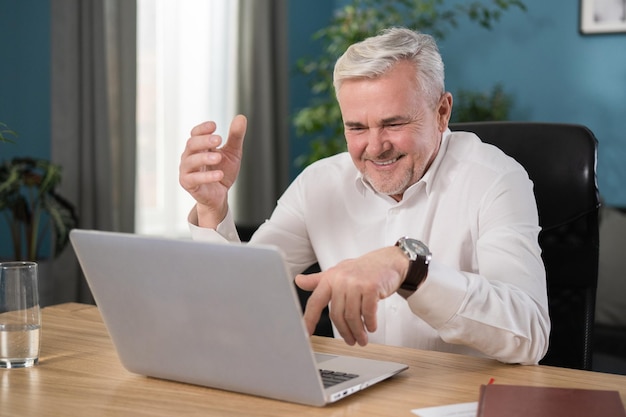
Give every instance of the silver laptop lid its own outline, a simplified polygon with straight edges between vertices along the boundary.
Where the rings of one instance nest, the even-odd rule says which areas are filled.
[[[344,396],[340,394],[325,394],[303,320],[299,301],[280,252],[275,247],[244,244],[220,244],[96,231],[72,230],[70,238],[89,285],[122,363],[129,371],[140,374],[305,404],[319,405]],[[381,370],[386,375],[374,377],[380,380],[402,370],[407,366],[393,364],[392,369]],[[369,385],[359,380],[357,387]]]

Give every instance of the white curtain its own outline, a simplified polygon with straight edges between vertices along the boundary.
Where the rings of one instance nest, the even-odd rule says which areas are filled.
[[[137,213],[136,220],[138,233],[180,237],[188,235],[186,217],[194,201],[178,184],[178,162],[191,128],[204,120],[215,120],[220,134],[226,135],[229,123],[235,114],[237,53],[239,37],[237,29],[238,1],[228,0],[202,0],[168,1],[138,0],[138,143]]]
[[[286,0],[200,0],[170,1],[138,0],[138,139],[137,232],[178,237],[188,235],[187,215],[194,202],[178,183],[178,163],[191,127],[205,120],[216,120],[219,134],[226,137],[231,119],[238,113],[246,114],[249,121],[240,176],[229,197],[238,224],[257,225],[269,216],[279,195],[287,186],[289,165],[288,156],[287,63]]]

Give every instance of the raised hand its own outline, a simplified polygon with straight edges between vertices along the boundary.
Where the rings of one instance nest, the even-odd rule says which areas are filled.
[[[209,121],[194,127],[191,132],[191,136],[187,141],[185,149],[181,156],[179,168],[179,181],[181,185],[197,202],[198,225],[202,227],[216,228],[226,215],[228,208],[228,191],[235,181],[240,170],[243,142],[247,126],[247,118],[242,115],[237,115],[231,123],[226,143],[222,146],[223,141],[221,136],[215,134],[216,128],[215,122]]]

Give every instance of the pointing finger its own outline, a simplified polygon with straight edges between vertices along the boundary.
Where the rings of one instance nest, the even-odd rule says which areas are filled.
[[[304,320],[310,335],[312,335],[321,316],[323,310],[327,306],[331,299],[332,292],[331,287],[322,282],[317,287],[310,296],[306,304],[304,315]]]

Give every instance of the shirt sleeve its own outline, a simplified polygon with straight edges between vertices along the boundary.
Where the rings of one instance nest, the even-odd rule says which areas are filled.
[[[514,171],[502,177],[486,194],[479,217],[479,234],[476,244],[478,272],[459,271],[438,262],[435,253],[429,269],[428,277],[420,287],[408,300],[411,310],[439,332],[440,338],[449,343],[467,345],[490,357],[509,363],[536,364],[546,354],[550,327],[544,266],[538,244],[539,228],[532,184],[524,173]]]
[[[318,261],[310,239],[308,228],[313,226],[307,223],[302,207],[303,201],[302,177],[297,177],[280,198],[269,220],[263,223],[255,233],[250,242],[256,244],[267,244],[276,246],[282,250],[288,267],[293,278]]]
[[[217,229],[211,229],[198,226],[197,211],[196,213],[195,206],[190,212],[188,216],[188,226],[193,240],[212,242],[240,242],[240,240],[231,211],[229,210],[223,221],[218,225]]]

